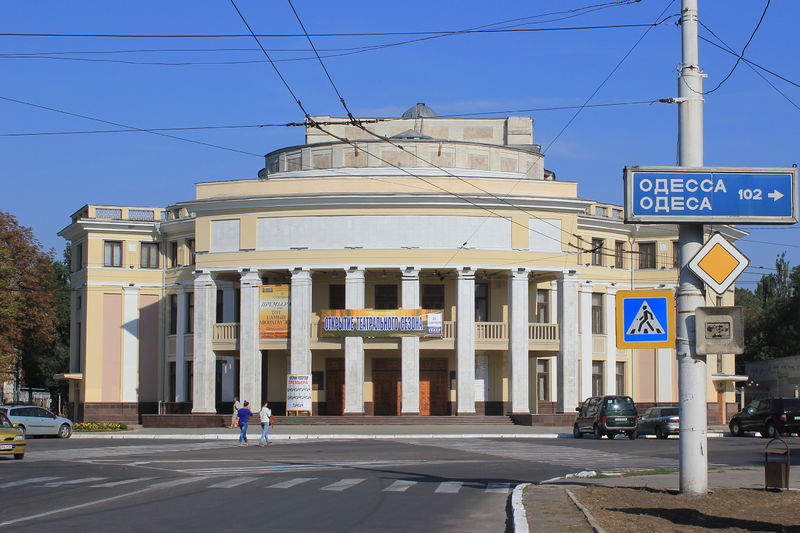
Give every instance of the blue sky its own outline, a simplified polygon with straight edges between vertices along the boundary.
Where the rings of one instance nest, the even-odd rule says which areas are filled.
[[[139,128],[271,124],[301,121],[303,116],[251,38],[117,38],[0,36],[1,96]],[[647,29],[644,27],[586,30],[461,34],[324,59],[335,82],[356,116],[396,116],[416,102],[425,102],[443,115],[582,105]],[[264,162],[256,155],[303,142],[302,128],[245,128],[170,132],[175,135],[255,154],[249,155],[142,133],[0,136],[0,177],[4,185],[0,207],[31,227],[45,246],[62,250],[65,242],[55,234],[69,222],[69,215],[86,203],[160,206],[192,198],[195,181],[254,177]],[[581,197],[608,202],[623,203],[622,168],[626,165],[675,165],[677,110],[673,103],[586,108],[553,143],[575,110],[525,112],[534,118],[534,141],[546,148],[546,165],[560,180],[578,180]],[[800,88],[763,72],[774,88],[742,63],[727,82],[705,100],[705,163],[710,166],[790,166],[798,160]],[[7,2],[0,4],[0,33],[196,35],[247,33],[229,0],[105,2]],[[605,3],[601,0],[402,2],[293,0],[310,33],[453,31]],[[593,98],[591,104],[649,101],[677,95],[676,69],[680,60],[680,29],[672,19],[652,29]],[[774,0],[744,57],[796,83],[800,83],[800,65],[795,35],[800,6],[795,0]],[[648,24],[679,11],[680,0],[643,0],[637,3],[598,9],[560,21],[574,12],[516,21],[518,29]],[[741,51],[756,24],[766,0],[700,0],[700,17],[704,24],[735,50]],[[0,134],[103,130],[117,127],[0,99]],[[342,116],[343,111],[319,64],[313,60],[279,62],[278,66],[310,114]],[[800,264],[799,227],[746,226],[752,234],[738,244],[756,267],[773,267],[776,256],[784,250],[792,265]],[[237,0],[237,5],[257,33],[298,34],[301,30],[286,1]],[[415,36],[315,37],[315,45],[327,56],[346,49],[405,41]],[[701,65],[707,74],[706,89],[714,87],[734,64],[735,57],[701,41]],[[304,37],[264,38],[262,42],[276,60],[312,57]],[[769,270],[752,268],[740,280],[745,287]],[[715,36],[703,29],[701,35],[713,40]]]

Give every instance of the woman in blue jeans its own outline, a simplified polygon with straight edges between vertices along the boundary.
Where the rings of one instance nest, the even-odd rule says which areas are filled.
[[[238,446],[247,446],[247,430],[249,421],[249,417],[254,414],[249,408],[249,402],[244,400],[243,406],[237,413],[239,421],[239,425],[241,429]]]

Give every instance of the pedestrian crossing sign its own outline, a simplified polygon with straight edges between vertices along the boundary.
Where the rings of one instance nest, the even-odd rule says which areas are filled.
[[[632,291],[618,291],[616,295],[616,330],[617,348],[673,348],[675,344],[675,303],[673,290],[634,290]]]

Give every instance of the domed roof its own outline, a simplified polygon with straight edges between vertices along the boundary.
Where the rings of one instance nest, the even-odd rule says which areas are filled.
[[[417,103],[417,104],[408,109],[402,114],[401,118],[433,118],[438,116],[436,112],[425,104],[423,103]]]

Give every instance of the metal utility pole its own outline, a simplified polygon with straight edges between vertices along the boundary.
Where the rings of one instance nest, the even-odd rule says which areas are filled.
[[[680,274],[677,298],[677,312],[676,344],[679,369],[680,441],[680,491],[687,494],[706,494],[708,484],[707,465],[706,362],[705,357],[697,356],[695,342],[695,308],[704,305],[703,286],[701,281],[688,267],[689,262],[701,248],[704,240],[704,225],[696,223],[680,223],[679,228],[679,242]],[[698,42],[698,0],[682,0],[681,13],[682,43],[682,62],[678,81],[679,89],[679,158],[678,165],[682,167],[702,167],[704,163],[703,128],[703,77],[699,65]]]

